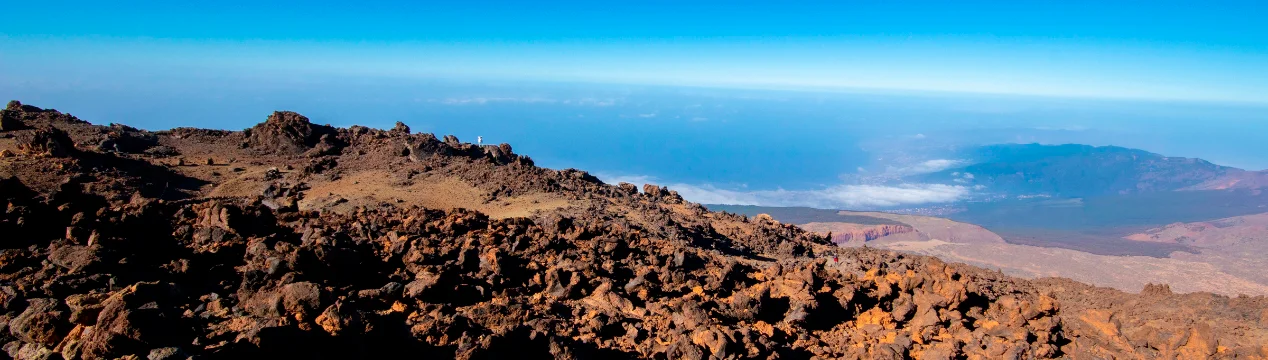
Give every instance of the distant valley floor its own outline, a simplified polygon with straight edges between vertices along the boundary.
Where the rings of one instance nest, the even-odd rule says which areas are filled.
[[[797,224],[812,231],[831,234],[838,244],[849,247],[866,246],[936,256],[948,261],[967,263],[1026,278],[1061,277],[1136,293],[1149,284],[1168,284],[1177,292],[1206,291],[1230,295],[1268,295],[1268,266],[1268,261],[1261,260],[1268,243],[1268,214],[1236,216],[1208,222],[1193,222],[1151,227],[1136,224],[1111,228],[1086,227],[1064,230],[1037,228],[1007,228],[997,231],[973,224],[941,218],[873,212],[857,212],[796,208],[712,205],[710,209],[740,213],[752,216],[765,213],[780,221]]]

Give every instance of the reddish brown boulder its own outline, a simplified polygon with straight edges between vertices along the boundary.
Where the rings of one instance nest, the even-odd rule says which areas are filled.
[[[66,132],[54,127],[41,127],[29,133],[20,134],[18,138],[19,142],[19,151],[27,155],[57,157],[66,157],[71,155],[76,152],[74,143],[66,133]]]
[[[312,124],[307,117],[294,112],[284,111],[278,111],[269,116],[266,121],[244,131],[246,135],[246,145],[261,152],[292,155],[301,154],[316,148],[318,154],[326,154],[337,150],[340,145],[336,140],[336,131],[332,127]]]
[[[42,345],[50,348],[58,344],[70,329],[69,323],[67,319],[69,315],[67,310],[60,300],[47,298],[28,299],[26,309],[10,321],[8,327],[11,334],[24,342]]]
[[[87,358],[111,358],[131,354],[146,354],[152,349],[182,344],[186,329],[181,327],[181,318],[178,306],[179,295],[173,285],[153,282],[135,284],[114,293],[104,303],[92,331],[87,333],[81,341],[83,354]]]
[[[410,135],[411,131],[410,127],[403,123],[398,121],[395,125],[389,132],[390,134],[397,135]]]
[[[637,195],[639,193],[638,189],[636,185],[624,182],[618,183],[618,188],[620,192],[626,195],[631,196]]]
[[[321,302],[321,290],[317,285],[310,282],[302,282],[284,285],[280,290],[281,305],[286,314],[294,317],[298,320],[310,319],[315,315],[318,310],[322,309]]]

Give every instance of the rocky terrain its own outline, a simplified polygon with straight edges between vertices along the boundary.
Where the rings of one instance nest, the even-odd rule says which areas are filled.
[[[279,111],[245,132],[186,128],[151,133],[121,125],[95,126],[64,113],[11,102],[0,114],[0,194],[6,206],[0,221],[0,342],[6,355],[15,359],[374,358],[402,355],[447,358],[917,358],[921,359],[1078,358],[1265,358],[1268,354],[1268,298],[1172,293],[1167,286],[1151,286],[1139,295],[1058,279],[1024,280],[975,267],[879,249],[837,247],[826,237],[770,218],[709,211],[658,185],[604,184],[583,171],[542,169],[507,145],[477,146],[454,138],[412,133],[403,123],[389,130],[321,126],[296,113]]]

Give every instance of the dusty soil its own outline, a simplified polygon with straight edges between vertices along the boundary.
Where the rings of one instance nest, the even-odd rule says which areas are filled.
[[[1197,253],[1175,252],[1168,257],[1104,255],[1070,249],[1007,243],[998,235],[982,227],[934,217],[877,213],[853,213],[893,220],[911,227],[912,231],[891,233],[863,242],[838,242],[843,246],[867,246],[937,257],[945,261],[965,263],[990,269],[996,269],[1009,275],[1026,278],[1063,277],[1094,285],[1114,288],[1129,292],[1139,292],[1148,284],[1165,284],[1178,293],[1209,292],[1231,296],[1248,295],[1268,295],[1268,283],[1265,271],[1268,267],[1262,255],[1268,248],[1268,231],[1264,226],[1266,217],[1260,215],[1230,218],[1206,223],[1176,224],[1127,237],[1139,241],[1176,244],[1182,242],[1201,250]],[[856,228],[872,229],[876,226],[844,223],[811,223],[804,226],[809,231],[843,231]]]
[[[867,248],[839,248],[824,236],[763,217],[710,212],[659,186],[606,185],[583,171],[542,169],[507,145],[479,147],[454,138],[412,133],[402,124],[391,130],[322,127],[295,113],[276,113],[246,132],[182,129],[153,133],[120,126],[94,126],[62,113],[14,103],[0,114],[0,195],[6,204],[0,227],[5,239],[0,249],[0,339],[7,356],[20,359],[89,358],[380,358],[399,355],[447,358],[1005,358],[1262,358],[1268,355],[1268,301],[1263,297],[1226,297],[1209,294],[1174,295],[1164,286],[1152,286],[1141,296],[1064,280],[1030,281],[935,258]]]

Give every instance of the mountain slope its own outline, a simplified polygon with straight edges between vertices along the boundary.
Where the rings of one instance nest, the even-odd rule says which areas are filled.
[[[1161,256],[1150,256],[1094,253],[1085,250],[1019,243],[1008,233],[998,234],[980,226],[936,217],[882,213],[840,211],[835,222],[824,216],[816,218],[778,217],[783,215],[804,213],[805,210],[764,207],[748,207],[747,211],[770,214],[778,220],[815,220],[798,226],[823,234],[831,233],[838,244],[844,246],[880,248],[938,257],[944,261],[965,263],[1025,278],[1064,277],[1087,283],[1129,291],[1139,291],[1149,284],[1166,284],[1177,292],[1210,292],[1232,296],[1242,295],[1268,295],[1268,280],[1262,275],[1268,265],[1259,260],[1267,243],[1258,240],[1268,233],[1260,216],[1237,217],[1214,222],[1218,224],[1240,224],[1218,229],[1208,223],[1178,224],[1150,231],[1156,235],[1137,234],[1128,237],[1155,246],[1170,242],[1170,248],[1186,249],[1190,251],[1167,251]],[[1176,238],[1189,245],[1191,238],[1177,234],[1175,229],[1206,228],[1206,238],[1215,238],[1219,245],[1203,246],[1195,249],[1177,244]],[[854,229],[877,229],[898,227],[901,231],[870,231],[866,237],[845,241],[837,234]],[[881,221],[896,225],[867,225]],[[871,219],[861,223],[851,223],[857,219]],[[1129,246],[1134,242],[1118,239]]]
[[[1268,283],[1268,262],[1262,254],[1268,253],[1268,213],[1260,214],[1233,217],[1209,221],[1188,223],[1177,223],[1126,236],[1128,240],[1156,243],[1179,244],[1196,248],[1199,252],[1176,254],[1177,258],[1214,264],[1224,271],[1263,283]]]
[[[7,203],[0,230],[8,236],[0,251],[0,300],[9,331],[0,333],[6,352],[17,358],[184,358],[380,358],[405,353],[444,358],[810,358],[1032,358],[1265,356],[1268,300],[1261,297],[1231,298],[1206,294],[1174,295],[1162,289],[1140,296],[1069,282],[1031,282],[972,267],[874,249],[840,249],[821,236],[766,218],[711,212],[659,186],[606,185],[582,171],[541,169],[506,145],[483,147],[410,131],[402,124],[391,130],[322,127],[295,113],[278,112],[247,132],[181,129],[154,133],[120,126],[95,126],[58,112],[13,103],[0,115],[5,121],[0,144],[0,195]]]
[[[1111,146],[1016,144],[983,146],[968,154],[974,164],[915,177],[915,181],[953,183],[985,186],[985,191],[1017,195],[1030,194],[1044,194],[1066,197],[1075,197],[1156,192],[1160,191],[1257,188],[1268,179],[1268,173],[1247,171],[1213,164],[1200,159],[1169,157],[1145,151]]]

